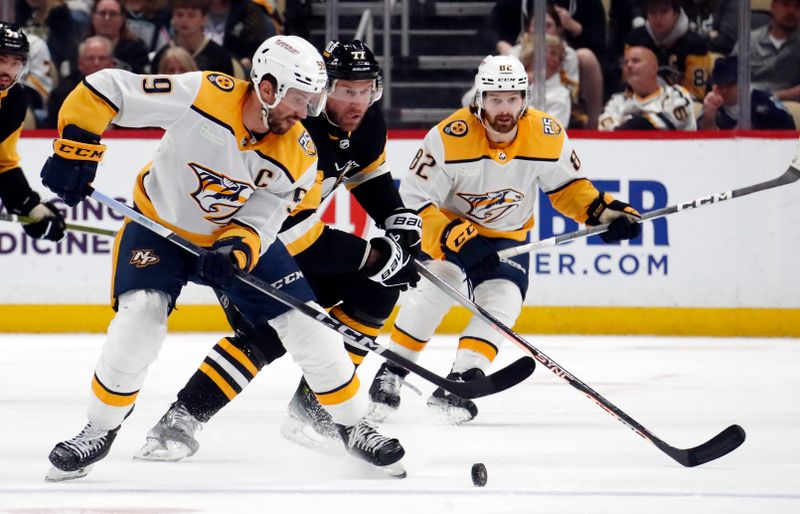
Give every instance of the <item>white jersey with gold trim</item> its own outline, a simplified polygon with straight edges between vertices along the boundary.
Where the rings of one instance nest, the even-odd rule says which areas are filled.
[[[134,201],[141,210],[198,244],[209,245],[231,220],[251,227],[261,238],[261,252],[265,252],[288,214],[314,183],[316,175],[316,149],[309,135],[299,123],[282,135],[269,133],[258,141],[247,131],[242,120],[243,104],[251,93],[251,85],[220,73],[196,72],[173,76],[137,75],[118,70],[103,70],[88,77],[70,96],[78,96],[67,101],[59,116],[59,129],[71,123],[98,134],[102,133],[109,121],[127,127],[163,127],[166,131],[152,158],[139,175],[134,191]]]
[[[470,221],[483,236],[524,240],[533,224],[534,206],[539,188],[549,195],[554,207],[566,215],[582,223],[587,219],[586,208],[600,194],[581,172],[581,163],[564,130],[554,118],[543,112],[528,108],[524,116],[520,118],[517,136],[510,144],[491,145],[481,121],[466,108],[462,108],[430,130],[410,165],[408,177],[401,183],[400,193],[406,206],[419,211],[423,219],[423,249],[435,258],[442,253],[437,247],[440,235],[448,221],[456,217]]]
[[[636,115],[641,115],[652,128],[663,130],[686,130],[691,131],[697,129],[696,119],[693,108],[693,100],[687,90],[680,86],[674,85],[663,85],[655,92],[645,97],[640,97],[628,91],[614,94],[609,100],[599,118],[599,129],[607,131],[615,130]]]

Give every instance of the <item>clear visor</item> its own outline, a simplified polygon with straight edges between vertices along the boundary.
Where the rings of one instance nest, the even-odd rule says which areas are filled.
[[[380,80],[364,80],[360,81],[334,80],[329,87],[328,96],[337,101],[369,106],[381,98],[383,89]]]
[[[288,107],[295,111],[304,112],[309,116],[314,117],[319,116],[324,109],[327,97],[326,92],[316,93],[311,93],[293,88],[289,88],[281,99],[279,103],[283,103]]]

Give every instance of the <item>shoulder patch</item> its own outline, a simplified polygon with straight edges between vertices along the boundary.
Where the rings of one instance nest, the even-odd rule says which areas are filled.
[[[561,127],[554,119],[546,117],[542,117],[542,130],[545,135],[559,135],[562,131]]]
[[[227,92],[233,90],[235,84],[234,83],[233,79],[224,74],[214,73],[210,73],[206,78],[214,85],[221,90]]]
[[[456,137],[461,137],[465,136],[468,132],[468,127],[467,123],[463,120],[458,119],[450,122],[443,128],[443,132],[448,135]]]
[[[303,131],[298,140],[299,144],[307,155],[312,157],[317,155],[317,150],[315,145],[310,135],[307,131]]]

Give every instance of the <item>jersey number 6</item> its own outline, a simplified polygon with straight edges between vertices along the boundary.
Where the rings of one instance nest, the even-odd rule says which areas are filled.
[[[145,93],[152,94],[170,93],[172,88],[170,79],[165,77],[145,77],[142,82],[142,88]]]

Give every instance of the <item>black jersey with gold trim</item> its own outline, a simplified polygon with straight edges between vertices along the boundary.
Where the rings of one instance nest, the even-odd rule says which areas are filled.
[[[17,144],[26,114],[27,104],[25,92],[20,84],[16,84],[9,89],[0,91],[0,174],[19,166],[20,157],[17,152]]]

